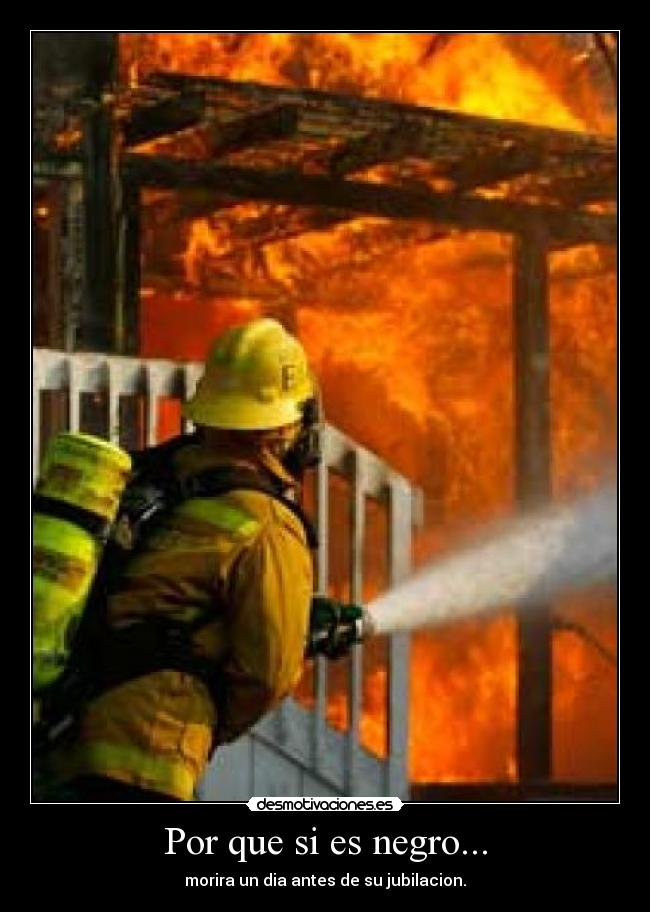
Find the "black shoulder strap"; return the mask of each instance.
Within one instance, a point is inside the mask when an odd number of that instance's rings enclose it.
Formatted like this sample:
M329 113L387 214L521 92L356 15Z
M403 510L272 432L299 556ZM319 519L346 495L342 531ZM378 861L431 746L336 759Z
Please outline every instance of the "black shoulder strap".
M76 525L82 528L96 538L105 541L110 533L111 523L105 518L72 503L47 496L36 492L33 497L33 512L47 515L54 518L63 520Z
M173 470L172 457L181 449L196 442L196 434L177 436L164 443L132 454L136 484L139 479L150 480L155 485L163 489L169 509L190 497L215 497L237 490L252 490L264 493L280 502L298 518L304 529L308 545L312 550L318 547L317 533L311 520L299 505L283 494L271 478L265 479L252 469L243 466L229 465L220 466L197 473L180 482Z
M193 445L197 442L197 434L181 434L163 443L139 450L129 452L132 462L132 480L135 484L142 479L158 483L166 488L174 477L173 456L178 452L188 446Z
M304 529L308 545L312 550L318 547L317 533L313 524L300 505L284 495L270 479L266 480L254 471L243 466L222 466L203 471L187 478L179 485L180 499L184 500L193 497L215 497L238 490L250 490L264 493L281 503L299 519Z

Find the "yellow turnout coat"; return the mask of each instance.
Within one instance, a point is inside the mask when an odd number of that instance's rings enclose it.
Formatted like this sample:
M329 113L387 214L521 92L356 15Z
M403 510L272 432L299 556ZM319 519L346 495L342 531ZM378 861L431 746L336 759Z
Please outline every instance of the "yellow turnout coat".
M263 492L242 490L211 498L192 498L182 503L146 541L144 551L130 561L124 582L108 602L109 623L116 625L154 614L186 622L202 617L208 622L194 633L192 643L196 655L210 660L219 671L223 694L217 707L200 677L174 670L162 670L133 679L103 693L85 708L76 742L62 761L64 779L85 775L100 775L190 801L209 758L214 731L217 744L228 742L245 732L296 685L301 676L312 589L312 565L303 524L287 507ZM236 454L214 455L199 444L182 448L172 457L179 478L237 461ZM285 485L293 482L278 461L265 455L263 465ZM252 467L263 472L261 464Z

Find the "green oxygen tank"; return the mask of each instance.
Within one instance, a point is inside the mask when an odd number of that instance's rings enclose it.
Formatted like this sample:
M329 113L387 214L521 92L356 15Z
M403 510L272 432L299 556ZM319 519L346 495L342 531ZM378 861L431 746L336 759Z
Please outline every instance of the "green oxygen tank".
M33 523L33 685L35 697L59 678L68 660L72 635L83 612L87 597L97 570L106 538L117 513L121 496L131 471L131 459L122 449L100 438L80 433L62 433L53 438L47 447L35 493Z

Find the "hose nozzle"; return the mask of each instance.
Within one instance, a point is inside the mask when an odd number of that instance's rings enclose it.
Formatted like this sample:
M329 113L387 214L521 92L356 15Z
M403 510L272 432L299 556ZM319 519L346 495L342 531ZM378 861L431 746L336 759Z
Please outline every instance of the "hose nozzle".
M323 655L330 659L339 658L349 653L350 649L373 633L373 626L368 610L355 604L344 604L323 596L314 596L312 600L306 657L310 658L316 655Z

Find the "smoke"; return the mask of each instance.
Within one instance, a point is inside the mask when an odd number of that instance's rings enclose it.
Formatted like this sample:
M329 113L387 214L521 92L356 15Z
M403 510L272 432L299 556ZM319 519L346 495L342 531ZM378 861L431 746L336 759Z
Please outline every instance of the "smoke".
M411 579L374 601L369 607L375 633L382 634L419 629L493 613L508 606L533 606L542 604L562 593L614 580L617 572L617 506L616 491L613 484L575 503L556 506L513 522L497 534L477 542L460 552L444 558L421 570Z

